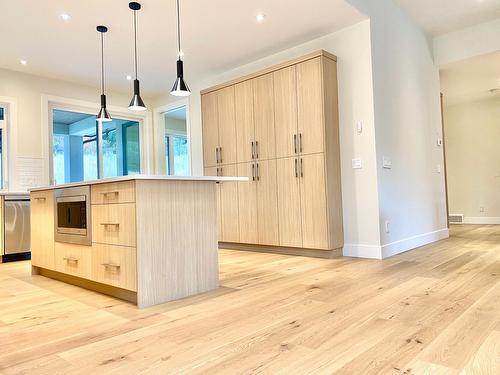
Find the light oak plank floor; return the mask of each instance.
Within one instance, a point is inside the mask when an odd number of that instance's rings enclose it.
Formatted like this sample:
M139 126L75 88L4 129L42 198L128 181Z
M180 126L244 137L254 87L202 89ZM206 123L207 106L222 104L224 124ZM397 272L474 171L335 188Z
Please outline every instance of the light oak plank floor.
M452 238L382 261L341 258L328 260L224 250L220 251L221 289L203 295L143 310L125 302L39 276L30 276L30 262L0 264L0 374L11 374L271 374L500 374L500 226L459 226L452 228Z

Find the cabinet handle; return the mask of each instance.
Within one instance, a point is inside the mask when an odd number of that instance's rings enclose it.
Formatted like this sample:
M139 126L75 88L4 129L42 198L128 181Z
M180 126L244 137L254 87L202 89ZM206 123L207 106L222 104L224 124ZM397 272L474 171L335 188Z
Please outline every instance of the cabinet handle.
M260 174L259 163L256 163L256 175L257 177L256 178L258 182L260 179Z
M76 263L78 262L78 258L72 257L65 257L63 258L66 262L71 263Z
M300 177L303 177L303 160L304 159L300 158Z
M107 268L115 268L117 269L121 267L120 265L111 263L102 263L101 265Z
M255 179L255 164L252 164L252 181L255 181L256 177Z
M298 177L298 161L299 160L295 159L295 175L297 179Z
M216 163L220 162L219 161L218 152L218 148L217 146L215 150L216 158Z
M302 133L299 133L299 152L302 153Z
M255 157L255 154L254 143L255 142L251 141L251 145L252 151L251 150L252 157L252 161Z
M112 194L115 199L119 194L119 192L117 191L113 191L109 192L103 192L101 193L105 199L109 199L109 195L110 197Z
M119 225L121 224L118 223L101 223L100 225L104 226L104 229L107 230L108 230L109 227L114 227L118 230L119 229Z
M294 134L294 152L296 155L297 151L297 134Z
M255 151L256 159L260 158L259 157L259 145L258 141L255 141Z
M224 168L220 167L220 175L222 178L223 174L223 169Z
M37 201L46 201L46 198L44 197L35 197L34 199Z
M216 170L216 175L219 176L219 167L217 167Z

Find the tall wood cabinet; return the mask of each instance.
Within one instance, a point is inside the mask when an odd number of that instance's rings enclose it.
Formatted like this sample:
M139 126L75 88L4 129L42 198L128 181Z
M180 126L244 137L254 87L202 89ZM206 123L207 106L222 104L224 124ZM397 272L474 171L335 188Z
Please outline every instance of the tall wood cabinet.
M336 57L323 50L224 84L202 91L203 139L205 174L248 176L249 181L222 185L219 194L219 241L246 244L322 250L337 249L343 247L343 235L341 197Z

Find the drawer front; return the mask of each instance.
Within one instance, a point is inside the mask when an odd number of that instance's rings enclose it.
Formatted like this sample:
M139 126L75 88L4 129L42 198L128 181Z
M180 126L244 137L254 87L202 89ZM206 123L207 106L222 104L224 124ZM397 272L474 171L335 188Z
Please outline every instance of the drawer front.
M95 243L135 247L136 245L136 232L135 203L123 203L125 204L92 205L92 241Z
M87 279L91 279L91 264L92 248L89 246L75 245L56 242L55 245L55 265L56 271Z
M94 244L92 251L92 276L94 281L133 291L137 291L136 253L136 249L131 247L126 247L98 244Z
M123 203L131 203L135 202L135 181L126 181L124 182L112 183L96 184L91 186L91 203L94 204Z

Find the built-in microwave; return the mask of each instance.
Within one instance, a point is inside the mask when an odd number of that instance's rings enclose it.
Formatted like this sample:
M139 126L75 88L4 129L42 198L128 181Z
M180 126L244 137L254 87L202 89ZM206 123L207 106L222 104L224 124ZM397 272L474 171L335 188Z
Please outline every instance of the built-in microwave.
M91 236L90 205L90 186L80 186L82 187L63 188L55 190L55 241L91 246L92 242Z

